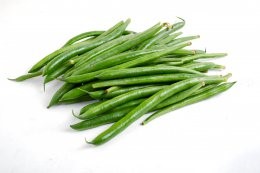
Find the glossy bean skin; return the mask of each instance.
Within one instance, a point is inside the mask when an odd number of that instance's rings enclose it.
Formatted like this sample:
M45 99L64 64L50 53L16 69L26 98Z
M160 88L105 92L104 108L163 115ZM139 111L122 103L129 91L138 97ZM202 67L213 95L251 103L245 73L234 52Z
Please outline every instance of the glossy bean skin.
M75 56L82 54L88 51L105 43L118 37L122 35L123 32L127 26L130 21L128 23L128 21L125 23L120 27L116 30L112 32L112 33L105 36L100 39L95 39L89 42L85 45L73 50L64 52L52 59L46 66L44 72L45 75L50 73L54 71L56 69L64 62Z
M79 115L83 114L85 112L92 107L94 107L104 102L105 101L97 101L99 102L95 102L87 105L82 108L81 109ZM77 117L78 117L78 116L77 115Z
M179 19L183 20L180 22L174 23L171 28L173 31L174 29L174 32L178 30L179 30L185 26L185 20L184 20L180 18Z
M96 63L100 61L108 58L112 56L122 52L128 50L133 47L137 45L145 40L150 38L162 28L161 24L158 24L154 26L145 31L134 35L134 37L130 40L127 41L122 44L115 47L107 52L103 54L102 54L94 59L91 60L87 63L91 65ZM82 65L78 70L73 73L74 74L82 74L86 72L88 68Z
M43 83L45 84L52 81L60 76L70 69L72 66L71 64L66 64L62 66L57 69L50 74L45 76L44 81Z
M80 42L85 41L87 39L91 38L96 37L106 32L107 31L87 31L89 32L85 32L77 35L73 37L66 42L63 47L64 47ZM133 34L136 32L130 31L125 31L124 30L123 35Z
M232 87L235 83L234 82L232 83L226 83L220 84L220 85L206 91L201 93L194 96L189 97L186 99L180 102L178 102L175 104L169 106L153 114L146 119L144 120L142 124L146 124L155 119L167 113L183 107L188 105L196 103L201 101L212 97L227 90Z
M167 44L168 46L172 46L177 44L189 41L200 38L200 36L198 35L194 36L192 36L184 37L176 39L175 39Z
M199 90L199 89L205 85L205 83L203 82L201 82L197 84L180 92L178 92L175 94L169 97L158 104L153 108L152 107L151 111L157 110L172 104L182 100L190 96L195 92Z
M138 48L139 49L146 49L150 48L158 42L171 34L174 30L166 28L167 29L165 29L161 31L152 38L148 40L146 41L148 42L143 42L145 43Z
M133 86L127 87L123 87L117 90L112 92L106 93L101 97L105 99L106 99L115 97L128 92L131 91L136 90L147 87L150 87L150 85L140 85L138 86Z
M73 104L83 102L91 101L94 99L92 98L87 95L86 96L82 96L74 99L68 100L60 100L57 104L57 105L66 104Z
M66 42L63 47L65 47L76 43L90 37L97 36L98 36L105 32L106 31L88 31L90 32L85 32L77 35L73 37Z
M131 61L129 61L113 67L110 69L122 69L132 67L152 61L160 57L171 53L177 50L190 45L192 43L181 43L181 44L170 47L162 51L142 56ZM108 69L103 69L101 70L84 74L80 75L71 76L64 79L66 82L71 83L80 83L90 81L96 78L96 76L103 72L104 72Z
M177 32L179 33L175 33L166 38L159 41L158 42L157 44L162 45L168 44L168 43L172 41L179 36L183 34L182 32Z
M66 83L57 91L56 92L53 96L48 106L46 107L49 108L54 105L59 103L60 98L66 93L75 87L75 84L72 84Z
M112 86L134 85L143 84L150 84L171 83L187 79L202 76L206 76L203 74L193 74L181 73L178 73L174 74L165 74L157 75L143 76L126 78L110 80L97 82L93 83L92 86L94 88L100 88Z
M200 72L204 72L208 70L215 69L222 69L225 67L211 62L200 62L198 63L194 63L186 65L184 65L182 66L193 70L195 70Z
M9 78L9 80L19 82L32 78L42 75L42 71L38 71L38 72L29 73L18 77L13 79Z
M116 46L121 44L132 38L134 35L132 34L130 35L122 36L118 38L112 40L108 42L103 44L92 50L83 54L80 57L80 61L74 65L77 67L83 64L87 64L88 61L94 58L100 54L104 53L102 52L108 51Z
M111 87L107 89L106 88L106 93L110 93L118 90L122 88L122 87L117 86L113 86Z
M187 63L191 62L195 60L201 59L212 58L218 58L223 57L228 55L225 53L206 53L204 54L198 54L190 56L184 57L182 59L183 63Z
M78 48L83 46L88 43L81 42L83 43L79 43L74 45L70 45L57 50L48 55L42 59L32 66L30 70L29 69L29 73L38 71L39 70L53 59L60 54L66 51L70 51ZM123 21L121 21L119 22L107 31L102 34L99 36L98 36L99 38L110 33L122 25L123 25Z
M102 124L96 124L95 128L98 125L102 125L116 122L125 116L129 111L125 112L118 116L117 112L123 111L126 109L131 110L133 109L147 99L148 98L144 98L140 99L134 100L117 107L110 112L111 113L103 115L101 116L107 116L102 118L98 117L88 120L81 122L76 125L76 128L81 128L78 130L85 130L93 127L92 122L93 119L95 125L96 120L94 119L103 119ZM161 102L150 111L148 112L154 112L152 111L160 110L165 107L173 104L183 100L190 96L193 96L204 92L217 86L217 84L213 84L205 86L206 87L200 88L205 84L203 83L198 83L198 84L188 89L178 93ZM115 114L117 114L117 118L113 118Z
M119 120L130 111L131 111L132 108L126 108L122 110L118 110L110 113L107 113L98 117L91 119L82 121L78 123L69 126L72 128L72 129L80 131L89 129L97 127L102 125L109 124L115 122Z
M93 118L112 109L129 101L130 101L144 97L150 96L151 95L157 92L166 86L154 86L152 87L147 87L142 89L131 91L113 98L109 100L105 101L98 105L94 107L89 108L87 111L82 114L81 114L77 117L80 119L88 119Z
M146 50L133 51L125 52L121 53L110 57L104 60L103 60L91 65L90 64L86 64L87 70L84 71L87 72L91 72L107 68L113 67L113 66L121 64L135 59L140 56L150 54L156 52L162 51L162 48L157 48L157 49L150 50L152 49Z
M63 101L75 99L83 96L87 96L89 91L93 91L92 84L93 83L90 83L74 88L66 93L61 97L59 101Z
M96 77L96 76L103 72L105 72L106 69L101 69L103 70L93 71L95 72L90 72L85 74L72 76L67 77L63 79L61 79L68 83L75 83L73 84L86 82L93 81Z
M91 98L96 99L98 100L103 98L103 94L104 96L106 92L105 90L97 90L99 91L88 92L88 94L89 94Z
M149 75L161 74L180 73L186 73L197 74L201 74L201 73L194 70L191 70L187 68L170 66L155 67L153 66L148 66L146 67L139 67L123 69L115 70L109 70L97 76L98 80L99 79L105 80L112 79L131 77L135 77Z
M186 43L182 43L172 46L166 48L162 51L158 52L156 52L150 55L146 55L141 57L125 63L121 64L117 66L116 65L116 69L120 69L134 67L138 65L144 64L148 62L150 62L156 59L157 59L162 56L170 54L175 51L183 48L192 44L189 42Z
M142 98L140 99L133 100L121 105L116 107L117 108L112 109L111 113L112 112L119 110L123 110L122 109L138 105L139 104L147 98ZM104 100L102 101L100 101L92 103L87 105L82 108L81 109L79 114L83 114L85 112L91 107L97 106L98 105L104 102Z
M192 96L195 95L199 94L203 92L213 88L217 86L219 84L209 84L211 85L206 85L193 93Z
M88 143L95 145L99 145L103 144L107 142L120 133L135 121L141 117L143 115L148 112L161 102L166 99L173 95L199 83L203 82L206 84L213 83L217 81L226 81L228 77L219 77L213 76L215 77L202 77L189 79L175 83L159 91L147 99L121 119L115 123L106 130L100 134L90 142Z
M123 117L135 107L132 106L135 106L139 104L145 100L146 99L139 99L127 103L112 110L111 112L92 119L83 121L73 125L71 127L76 130L85 130L102 125L111 123L115 122L119 120ZM161 108L184 99L185 98L189 96L196 91L205 84L202 83L200 83L191 88L186 91L186 90L181 93L177 93L177 94L164 101L155 107L152 111L157 110Z

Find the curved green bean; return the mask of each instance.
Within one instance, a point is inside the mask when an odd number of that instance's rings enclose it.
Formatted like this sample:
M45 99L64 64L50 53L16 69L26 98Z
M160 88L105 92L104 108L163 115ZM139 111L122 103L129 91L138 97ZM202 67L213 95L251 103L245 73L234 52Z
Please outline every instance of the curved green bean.
M107 35L101 39L95 39L89 42L85 45L79 48L69 51L64 52L59 55L51 60L46 66L44 72L44 74L48 74L52 72L56 69L64 62L75 56L82 54L90 50L107 42L120 36L123 32L129 23L131 21L127 21L127 22L117 29L110 34Z
M231 82L233 83L226 83L220 84L220 85L206 91L194 96L192 96L182 101L175 104L169 106L163 109L158 111L150 116L141 123L144 125L148 123L156 118L157 118L167 113L175 110L188 105L199 102L200 101L204 100L216 95L225 91L232 87L235 83L236 82Z
M7 79L9 80L19 82L29 79L35 77L40 76L42 73L42 71L36 71L38 72L29 73L18 77L13 79L9 78Z
M100 145L110 140L125 129L135 121L141 117L143 115L148 112L157 105L164 100L177 93L197 84L201 82L205 82L205 84L213 83L217 81L224 81L228 78L226 77L218 77L214 76L216 77L202 77L189 79L182 81L178 82L167 87L166 87L147 99L121 119L115 123L106 130L100 134L90 142L88 142L88 143L96 145Z
M53 59L60 54L66 51L70 51L86 45L86 44L90 44L82 42L74 45L70 45L57 50L48 55L39 61L34 65L33 65L29 71L29 73L38 71L40 69ZM123 25L123 21L121 21L115 25L107 31L100 35L98 38L102 38L103 35L106 35L113 32L116 29L122 25Z
M95 117L112 109L129 101L145 97L149 96L157 92L165 87L166 86L151 86L153 87L148 87L137 90L131 91L113 98L109 100L105 101L98 105L94 107L89 108L88 110L78 116L79 119L89 119Z

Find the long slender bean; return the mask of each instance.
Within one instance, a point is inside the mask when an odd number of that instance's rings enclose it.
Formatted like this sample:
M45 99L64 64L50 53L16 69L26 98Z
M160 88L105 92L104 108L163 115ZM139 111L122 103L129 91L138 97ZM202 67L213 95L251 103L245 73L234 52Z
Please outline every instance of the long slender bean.
M36 71L38 72L29 73L18 77L13 79L9 78L8 79L12 81L20 82L25 80L39 76L42 74L42 71Z
M53 59L60 54L66 51L70 51L86 45L86 44L90 44L89 43L85 43L84 42L74 45L70 45L57 50L48 55L39 61L34 65L33 65L29 71L29 73L38 71L40 69ZM122 25L123 25L123 21L121 21L119 22L107 31L100 35L99 37L102 37L100 36L105 35L111 33L116 29Z
M57 104L58 104L59 101L62 96L76 86L74 85L76 84L72 84L66 83L57 91L56 92L53 96L48 106L46 107L49 108L54 105Z
M107 52L105 52L102 54L88 61L88 64L94 64L100 61L105 59L122 52L128 50L133 47L139 44L145 40L150 38L162 28L162 24L158 24L154 26L145 31L138 34L135 34L133 38L132 39L127 41L122 44L115 47L111 49ZM72 74L83 74L88 68L84 66L84 62L79 69Z
M97 127L103 125L115 122L119 120L125 115L129 112L130 112L132 108L126 108L122 110L118 110L110 113L107 113L98 117L91 119L82 121L78 123L69 126L73 129L78 130L80 131L89 129Z
M202 76L202 73L198 72L197 71L182 67L167 66L157 67L152 66L149 66L145 67L139 67L123 69L115 70L109 70L97 76L98 80L99 79L105 80L112 79L131 77L135 77L147 75L163 74L176 73L184 73L197 74L201 74Z
M89 108L87 111L82 114L81 114L77 117L80 119L89 119L95 117L112 109L120 105L129 101L145 97L149 96L157 92L165 87L166 86L151 86L153 87L148 87L137 90L131 91L127 93L120 95L109 100L105 101L98 105L94 107Z
M167 87L166 87L147 99L134 109L106 130L100 134L90 142L88 143L96 145L100 145L110 140L125 129L135 121L141 117L143 115L148 112L154 107L161 102L166 99L178 92L182 91L188 88L201 82L205 82L205 84L213 83L217 81L226 81L228 76L224 77L203 77L188 79L171 85Z
M65 47L69 45L71 45L77 42L90 37L97 36L98 36L105 32L106 31L88 31L90 32L85 32L77 35L73 37L66 42L63 47Z
M182 101L175 104L169 106L163 109L158 111L150 116L142 122L143 125L148 123L156 118L157 118L167 113L175 110L188 105L199 102L200 101L207 99L218 94L227 90L232 87L235 83L235 82L231 83L226 83L220 84L220 85L206 91L194 96L192 96Z
M44 72L44 74L48 74L52 72L64 62L75 56L82 54L88 51L105 43L122 35L123 32L126 28L130 21L127 20L123 25L114 31L112 33L105 36L101 39L95 39L89 42L85 45L79 48L69 51L64 52L59 55L50 61L46 66Z
M133 85L144 84L156 84L171 82L171 83L174 82L183 80L187 79L202 76L206 76L203 74L193 74L181 73L177 73L175 74L165 74L157 75L143 76L126 78L110 80L97 82L93 83L92 86L94 88L100 88L112 86Z

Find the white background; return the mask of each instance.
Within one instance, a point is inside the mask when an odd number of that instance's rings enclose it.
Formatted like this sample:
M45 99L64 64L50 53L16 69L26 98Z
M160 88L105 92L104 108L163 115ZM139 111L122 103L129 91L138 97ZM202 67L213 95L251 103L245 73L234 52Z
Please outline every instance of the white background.
M260 29L259 20L260 12L257 0L237 1L228 1L224 0L212 1L201 0L193 1L184 0L178 1L169 0L149 1L134 0L130 1L108 0L55 1L51 0L38 1L34 0L0 0L0 48L1 52L0 73L0 100L1 104L0 119L0 173L55 173L59 172L68 173L117 173L166 172L191 173L260 173L260 121L259 100L260 96L259 47L259 35ZM44 94L41 77L21 83L9 82L7 77L15 77L26 72L32 64L47 54L59 47L69 38L84 31L106 29L120 20L132 19L129 29L141 31L160 21L177 22L176 16L183 17L188 23L183 31L186 35L201 34L201 39L194 41L193 48L207 48L208 52L228 52L229 56L216 62L226 66L225 72L232 72L233 76L230 81L238 81L236 85L227 92L214 98L171 113L154 121L146 126L139 126L139 121L109 143L99 147L91 147L84 142L84 138L91 139L107 127L98 128L93 130L78 132L72 131L68 125L76 121L71 115L71 109L78 110L83 104L60 106L46 109L49 100L60 84L56 82L50 83Z

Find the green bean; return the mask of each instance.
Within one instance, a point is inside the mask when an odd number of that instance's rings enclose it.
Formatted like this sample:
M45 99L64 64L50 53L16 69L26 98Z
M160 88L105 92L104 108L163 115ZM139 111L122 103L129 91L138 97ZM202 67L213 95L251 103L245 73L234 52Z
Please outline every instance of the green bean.
M106 130L100 134L90 142L87 142L94 145L100 145L110 140L125 129L135 121L141 117L143 115L148 112L157 105L164 100L175 94L199 83L204 82L205 82L205 84L213 83L217 81L226 81L228 76L224 77L218 77L214 76L216 77L202 77L189 79L175 83L159 91L147 99L138 106L135 108L121 119L115 123Z
M153 60L152 63L158 63L173 62L181 62L181 59L180 58L168 57L162 57L158 59L157 58L154 62Z
M180 22L173 24L171 29L175 31L176 31L184 27L185 23L185 20L179 17L177 17L183 21L181 22Z
M116 69L120 69L132 67L149 62L150 62L160 57L171 53L177 50L190 45L192 44L189 42L187 43L183 43L169 47L165 48L164 50L160 52L156 52L150 55L146 55L141 57L125 63L121 64L117 66L116 65Z
M115 97L116 96L126 93L130 91L131 91L147 87L151 86L149 85L139 85L141 86L136 86L124 87L112 92L106 93L103 95L102 94L102 98L106 98L106 99Z
M201 88L198 87L202 85L202 83L200 83L189 89L176 94L169 98L165 100L156 106L152 111L157 110L164 107L177 102L178 100L182 100L183 99L191 94L191 96L196 95L213 88L217 86L217 84L215 84L207 85ZM127 107L139 105L142 102L147 98L142 99L134 100L117 107L118 108L113 109L113 111L115 110L119 110ZM135 107L131 107L133 108ZM200 89L197 89L198 88Z
M82 114L81 114L77 117L80 119L89 119L95 117L112 109L129 101L145 97L149 96L157 92L165 87L166 86L151 86L153 87L148 87L137 90L134 90L118 96L106 101L105 101L98 105L94 107L89 108L87 111Z
M97 78L100 79L104 80L122 78L131 77L135 77L147 75L163 74L176 73L184 73L199 74L203 74L201 73L187 68L170 66L155 67L153 66L149 66L145 67L139 67L122 69L114 70L108 70L105 72L98 75Z
M182 55L180 56L189 55L193 55L197 53L193 50L181 49L174 51L173 53L168 56L173 56Z
M198 54L190 56L184 57L182 59L183 63L188 63L195 60L205 58L218 58L223 57L228 55L225 53L206 53L204 54Z
M92 107L94 107L104 102L105 101L97 101L99 102L95 102L87 105L82 108L81 109L79 114L82 114ZM78 116L77 115L77 117L78 117Z
M150 116L141 123L144 125L148 123L156 118L157 118L167 113L183 107L209 98L225 91L232 87L235 83L235 82L231 83L226 83L220 84L220 85L194 96L192 96L186 99L175 104L169 106L163 109L158 111Z
M87 96L89 91L93 91L92 84L93 83L90 83L74 88L66 93L61 97L59 101L63 101L70 100L78 98L82 96Z
M87 53L81 55L80 57L80 61L74 65L76 66L74 67L77 67L88 61L93 58L102 53L111 49L116 46L121 44L132 38L133 38L134 35L132 34L124 36L123 36L110 41L97 47L97 48L90 50L92 51L86 52Z
M111 113L115 111L122 110L122 109L138 105L139 104L146 99L148 98L143 98L139 99L133 100L121 105L116 107L117 108L112 109ZM104 102L105 100L101 101L95 102L91 104L89 104L87 105L82 108L81 109L79 114L82 114L87 111L90 107L94 107Z
M209 84L211 85L207 85L201 88L193 93L192 96L195 95L199 94L213 88L217 86L219 84Z
M75 36L70 39L65 43L63 47L65 47L73 44L77 42L87 38L89 37L98 36L105 32L106 31L88 31L90 32L85 32Z
M122 88L118 86L113 86L111 87L107 89L106 88L106 93L110 93L118 90Z
M139 48L140 49L146 49L151 47L159 41L163 39L173 32L175 30L169 29L167 29L167 28L163 30L157 34L152 38L143 43Z
M92 65L100 61L108 58L112 56L122 52L128 50L133 47L150 38L162 28L162 25L160 24L156 24L156 25L143 32L136 34L135 34L133 38L127 41L122 44L117 46L102 54L94 58L89 61L88 62L89 65ZM88 65L87 67L82 64L80 68L72 74L82 74L89 70L88 69Z
M52 72L56 69L64 62L70 59L71 57L82 54L86 52L111 40L120 36L123 32L129 23L131 21L126 21L123 25L114 31L110 34L107 35L101 39L95 39L89 42L85 45L79 48L69 51L64 52L59 55L51 60L46 66L44 72L44 74L48 74Z
M61 100L63 101L59 100L60 101L56 104L72 104L76 103L89 101L94 100L92 98L87 95L85 96L79 97L74 99L68 100Z
M206 53L206 50L197 50L199 49L195 50L197 49L193 50L195 51L195 54L202 54Z
M202 72L212 69L222 69L225 67L211 62L198 62L200 63L191 64L184 66L186 65L182 66L193 70L194 70Z
M89 94L91 98L96 99L102 99L104 94L107 92L104 90L97 90L99 91L88 92L88 94Z
M73 66L70 64L66 64L60 67L55 71L50 74L45 76L44 80L44 84L48 83L48 82L52 81L57 78L63 74Z
M162 64L170 66L179 66L183 64L183 62L181 61L177 61L179 62L168 62L162 63Z
M132 110L128 108L126 108L126 109L114 111L115 112L107 113L105 114L95 118L79 122L70 126L72 129L83 131L81 130L85 130L97 127L103 125L115 122L119 120L130 111Z
M35 77L40 76L42 73L42 71L36 71L38 72L29 73L18 77L13 79L8 78L8 80L19 82L29 79Z
M60 54L66 51L70 51L86 45L86 44L88 45L89 43L82 42L74 45L70 45L57 50L48 55L42 59L34 65L33 66L29 71L29 73L38 71L40 69L53 59ZM121 21L115 25L107 31L102 34L99 36L97 37L101 37L102 35L106 35L113 32L116 29L122 25L123 25L123 22Z
M151 38L146 40L136 47L136 50L143 50L146 45L152 41L152 40L158 38L156 37L160 37L159 40L162 36L163 38L166 37L168 35L167 30L169 29L166 28L162 30L158 32L158 33L154 35L155 36Z
M62 96L76 86L74 85L76 84L72 84L66 83L57 91L56 92L53 96L48 106L46 107L49 108L54 105L57 104L58 104L59 101Z
M181 73L178 73L174 74L164 74L158 75L142 76L126 78L110 80L97 82L93 83L92 86L94 88L100 88L112 86L132 85L145 84L152 84L161 83L174 82L183 80L187 79L202 76L206 76L203 74L193 74Z
M157 44L162 45L167 44L172 41L179 36L183 34L182 32L178 32L176 33L175 33L164 39L163 39L158 42L157 43Z
M112 67L111 69L122 69L136 66L156 59L157 58L158 58L161 56L166 55L184 47L190 45L190 43L181 43L183 44L173 46L165 49L160 52L156 52L151 54L145 55L131 61ZM71 83L76 83L85 82L93 80L96 76L103 72L110 69L104 69L102 70L101 70L85 74L81 75L77 75L68 77L64 79L66 82Z
M152 49L146 50L132 51L128 52L124 52L117 55L111 56L111 57L106 59L102 61L97 62L96 64L90 65L86 64L87 70L84 72L91 72L102 69L112 67L116 65L120 64L133 60L142 55L145 55L150 54L156 52L162 51L162 48L157 48L157 49L150 50Z
M92 38L100 35L104 33L105 32L107 31L88 31L90 32L85 32L75 36L66 42L63 47L65 47L79 42L84 41L87 39L88 41L89 39L87 38ZM124 30L123 35L126 35L131 34L136 32L130 31L125 31Z
M103 72L105 72L106 69L101 70L97 71L84 74L80 75L71 76L67 77L64 79L63 80L68 83L78 83L87 82L91 81L96 78L96 76Z
M186 90L179 92L168 98L164 100L153 108L152 111L157 110L172 104L182 100L192 95L192 94L202 88L205 84L206 83L202 82L200 83L199 83L190 88L189 88Z
M115 122L119 120L123 117L135 107L131 107L136 105L139 104L145 100L146 99L138 99L140 100L135 101L137 100L132 101L131 104L128 104L129 102L112 110L112 112L110 112L104 115L88 120L83 121L76 124L72 125L72 129L73 128L77 130L85 130L99 126ZM175 95L167 99L155 107L152 111L157 110L161 108L177 102L191 95L193 92L198 90L204 83L199 83L193 87L180 93L178 93ZM126 106L127 104L128 106L128 107ZM120 109L117 108L121 107L120 108Z
M140 98L142 99L138 99L130 101L117 107L112 110L112 111L123 110L123 109L131 107L132 110L134 107L134 106L138 105L143 102L143 101L147 99L148 98Z
M97 37L97 39L101 39L106 36L112 33L124 24L124 21L121 21L117 23L117 24L110 28L106 31ZM127 19L128 22L130 19Z
M171 42L170 42L166 45L171 46L172 46L177 44L189 41L195 39L200 38L200 36L198 35L194 36L192 36L184 37L176 39L175 39Z
M50 74L45 76L44 83L45 84L57 78L62 75L70 69L71 69L71 66L72 68L74 64L79 61L79 56L77 56L73 58L63 64L64 65L60 67Z

